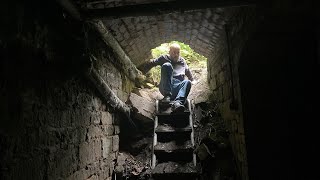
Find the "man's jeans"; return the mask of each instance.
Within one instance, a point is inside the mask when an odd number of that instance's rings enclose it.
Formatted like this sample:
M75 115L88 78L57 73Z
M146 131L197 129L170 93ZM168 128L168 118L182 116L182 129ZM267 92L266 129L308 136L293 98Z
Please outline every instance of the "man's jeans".
M190 80L183 80L181 81L175 78L173 78L173 68L171 64L172 63L164 63L161 68L161 80L159 85L159 89L162 95L165 96L169 95L171 98L171 100L178 101L182 104L184 104L187 97L189 93L191 88L191 84Z

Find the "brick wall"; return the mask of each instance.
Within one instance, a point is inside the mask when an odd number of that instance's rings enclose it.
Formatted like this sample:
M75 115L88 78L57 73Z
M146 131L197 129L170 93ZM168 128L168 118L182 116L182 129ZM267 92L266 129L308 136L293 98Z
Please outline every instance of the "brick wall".
M3 101L1 101L2 106L8 109L2 114L1 139L2 139L1 146L6 148L2 149L2 170L4 179L19 179L23 178L30 179L41 179L45 178L52 179L85 179L93 175L100 176L99 180L110 176L113 168L111 161L115 159L117 151L119 150L119 128L117 120L113 114L107 111L106 107L85 82L77 78L73 78L63 82L57 81L43 82L39 82L40 88L28 87L21 91L7 95L2 96Z
M241 97L239 83L239 77L238 73L239 61L242 49L253 27L255 21L254 18L255 16L253 7L242 7L236 12L226 24L229 28L227 39L226 31L222 35L215 48L212 52L208 59L208 79L209 85L213 92L214 96L219 103L220 110L223 118L230 133L229 137L236 160L237 168L240 173L241 179L248 179L248 170L246 149L241 102ZM234 108L231 106L237 104L239 108ZM227 40L229 38L229 51ZM232 94L232 87L234 92Z
M27 4L10 3L3 4L9 8L4 14L11 19L1 19L1 23L10 29L6 31L2 29L0 37L1 66L0 89L0 179L111 179L113 168L113 164L119 150L120 116L104 102L98 92L90 82L83 76L81 56L83 42L77 40L76 36L82 37L71 27L80 28L75 25L70 25L68 19L64 19L58 7L50 3L40 11L37 5ZM104 55L105 58L98 59L94 64L104 79L123 101L127 96L131 85L121 73L113 66L111 54L103 47L101 42L97 42L93 48L96 49L95 56ZM10 16L17 13L17 16ZM105 52L100 51L103 48Z

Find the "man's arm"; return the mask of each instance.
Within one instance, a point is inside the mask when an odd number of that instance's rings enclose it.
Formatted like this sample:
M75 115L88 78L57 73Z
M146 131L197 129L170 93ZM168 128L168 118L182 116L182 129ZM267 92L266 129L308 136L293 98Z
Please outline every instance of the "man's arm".
M192 81L194 80L191 72L189 68L187 69L186 69L185 73L189 80Z
M194 80L191 72L185 60L184 59L185 67L185 74L191 82L192 81Z
M186 61L184 61L185 63L185 68L186 66L185 70L185 74L194 86L196 83L197 85L198 81L194 79L192 74L187 64L186 65Z
M145 74L149 71L154 67L161 64L161 62L163 58L161 55L160 57L159 57L156 59L151 60L145 63L144 63L138 67L139 70L144 74Z

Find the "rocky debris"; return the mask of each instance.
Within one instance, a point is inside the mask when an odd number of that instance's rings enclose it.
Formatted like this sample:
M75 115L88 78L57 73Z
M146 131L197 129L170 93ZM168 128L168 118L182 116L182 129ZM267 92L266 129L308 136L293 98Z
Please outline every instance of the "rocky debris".
M150 168L149 162L146 162L134 156L129 153L124 152L120 152L118 156L117 161L115 168L115 171L117 178L122 179L148 179L150 176L151 169Z
M157 82L156 77L153 77L151 72L150 71L145 74L146 78L145 82L153 84L154 86L158 86L159 82Z
M209 158L209 156L211 156L210 159L211 157L214 158L215 156L216 155L212 152L211 151L215 150L215 148L211 148L209 149L208 145L205 143L201 143L195 150L195 152L199 158L201 162L202 161L203 161Z
M200 161L203 172L202 173L202 178L207 179L213 179L219 176L225 179L231 179L236 177L235 170L236 168L234 163L233 154L230 143L228 138L229 132L226 127L224 122L217 110L217 104L212 102L210 103L200 103L195 106L194 116L196 116L194 125L196 123L195 132L195 141L196 147L195 152Z
M131 139L127 142L125 143L125 147L122 147L122 151L119 153L116 164L115 169L115 173L117 174L117 178L120 179L147 179L150 177L151 173L151 168L150 163L151 157L152 137L148 136L149 137L141 137L138 139Z
M196 146L200 146L201 140L206 139L204 138L210 137L214 139L216 141L221 141L222 137L222 135L226 130L226 129L225 125L218 112L216 103L211 102L209 103L200 103L195 105L194 112L193 116L194 114L195 123L194 121L195 135L195 140Z
M128 103L132 108L133 113L132 114L135 119L140 120L146 122L153 122L155 109L155 103L151 101L150 101L146 98L140 96L134 93L131 93L128 100Z
M146 88L136 88L131 91L136 94L149 100L150 101L155 103L156 100L159 100L163 98L163 96L160 92L158 88L154 88L150 89Z
M139 140L135 141L134 140L131 144L130 142L130 147L132 154L137 155L135 156L139 156L139 154L143 153L147 156L149 156L151 153L152 137L145 137ZM148 157L143 157L144 160L147 160Z

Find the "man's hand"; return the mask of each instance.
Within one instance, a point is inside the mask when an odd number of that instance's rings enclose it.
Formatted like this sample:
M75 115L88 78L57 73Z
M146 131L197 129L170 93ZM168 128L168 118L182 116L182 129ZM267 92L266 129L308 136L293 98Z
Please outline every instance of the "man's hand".
M137 69L141 71L142 74L145 74L150 70L148 66L149 66L150 62L150 61L146 62L145 62L138 67Z

